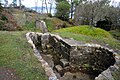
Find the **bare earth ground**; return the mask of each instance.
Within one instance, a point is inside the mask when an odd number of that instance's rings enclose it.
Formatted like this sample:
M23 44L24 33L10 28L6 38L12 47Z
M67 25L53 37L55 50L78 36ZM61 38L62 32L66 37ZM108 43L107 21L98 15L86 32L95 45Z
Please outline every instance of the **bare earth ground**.
M20 78L16 75L16 71L13 69L5 67L0 67L0 80L20 80Z

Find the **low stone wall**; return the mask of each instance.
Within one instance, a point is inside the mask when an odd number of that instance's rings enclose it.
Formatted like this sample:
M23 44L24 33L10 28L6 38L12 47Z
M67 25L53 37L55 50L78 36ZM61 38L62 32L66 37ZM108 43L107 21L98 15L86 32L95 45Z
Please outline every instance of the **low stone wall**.
M81 44L76 41L73 40L73 42L69 41L66 40L61 38L60 36L48 33L43 33L45 34L39 33L31 33L29 35L35 45L35 46L38 50L40 52L43 54L48 55L48 54L52 55L52 59L54 63L54 67L53 68L60 74L61 78L65 73L70 72L72 73L81 72L86 74L89 75L90 80L94 80L99 74L105 70L107 70L110 66L115 64L115 59L112 51L107 48L101 46L96 44Z

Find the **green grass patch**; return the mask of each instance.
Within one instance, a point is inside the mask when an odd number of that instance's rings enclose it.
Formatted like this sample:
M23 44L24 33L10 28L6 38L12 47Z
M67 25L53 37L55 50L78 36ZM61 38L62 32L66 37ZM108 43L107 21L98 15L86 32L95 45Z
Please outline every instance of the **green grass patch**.
M85 43L94 43L99 44L105 46L107 45L105 44L108 44L110 48L117 49L115 48L120 49L120 42L112 37L112 35L108 32L104 30L97 28L84 25L85 26L77 26L68 28L64 28L59 30L56 30L52 33L57 33L63 37L72 38L76 40L81 41Z
M86 25L83 26L77 26L68 28L64 28L59 30L54 31L57 32L69 32L77 34L81 34L94 37L111 37L111 35L109 34L110 33L102 29L88 26Z
M28 22L23 26L23 30L26 31L32 31L36 32L37 30L37 32L41 32L41 30L37 28L35 28L35 22Z
M47 78L43 69L41 65L33 54L34 53L31 47L30 46L29 42L28 44L25 36L25 33L27 32L14 32L0 31L0 67L6 67L10 68L15 69L16 73L20 78L22 80L47 80Z
M46 27L47 25L48 31L52 32L50 31L54 30L54 25L52 21L53 20L46 19L45 21L46 23Z
M47 18L43 21L45 21L49 31L51 32L52 31L58 29L58 26L61 25L65 24L66 27L70 27L73 26L68 23L68 22L60 20L60 19L54 17L52 18Z
M120 40L120 30L111 30L110 32L113 36L115 38L119 40Z
M35 22L29 22L25 23L25 25L23 27L24 30L33 31L35 30Z

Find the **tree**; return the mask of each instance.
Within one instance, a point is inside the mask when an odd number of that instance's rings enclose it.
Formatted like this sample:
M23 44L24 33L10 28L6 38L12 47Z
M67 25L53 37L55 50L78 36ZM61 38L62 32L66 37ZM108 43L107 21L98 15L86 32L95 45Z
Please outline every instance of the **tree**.
M60 3L59 1L56 7L57 11L55 15L57 17L65 21L69 20L69 16L70 4L66 1L61 1Z
M5 2L4 7L7 7L8 3L8 0L4 0Z
M2 7L2 0L0 0L0 11Z
M17 5L17 0L13 0L11 6L16 7Z
M52 7L54 2L54 0L49 0L48 4L50 5L49 12L51 14Z
M16 0L12 0L12 3L9 5L12 7L17 7L17 1L18 1L20 10L22 6L22 0Z
M1 13L3 9L1 2L0 3L0 16L1 14Z
M104 19L105 17L106 16L110 13L106 12L109 10L110 4L109 6L110 0L94 0L96 1L88 0L90 1L85 1L80 3L77 5L74 17L75 17L75 21L76 25L84 24L85 25L94 25L96 21L101 20L99 19Z
M74 8L74 0L69 1L71 2L70 5L71 5L70 10L70 14L71 20L73 18Z
M21 10L22 3L21 0L19 0L19 6Z
M48 10L47 1L45 0L46 10L48 14Z
M58 3L64 1L68 1L66 0L54 0Z
M46 0L42 0L42 12L43 14L44 5L43 7L44 3L46 7L45 7L48 14L48 5Z
M37 8L38 0L35 0L35 9L37 12Z

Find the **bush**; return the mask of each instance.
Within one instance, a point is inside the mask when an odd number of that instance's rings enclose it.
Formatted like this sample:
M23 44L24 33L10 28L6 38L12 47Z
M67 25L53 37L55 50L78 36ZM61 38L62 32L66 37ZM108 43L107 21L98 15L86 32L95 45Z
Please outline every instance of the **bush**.
M6 21L8 21L7 17L3 15L2 16L1 20Z
M73 19L69 19L68 23L69 21L69 25L70 24L74 25L74 23Z
M48 17L52 18L52 14L50 13L48 13Z
M105 30L110 31L111 29L112 22L109 20L99 20L101 21L97 21L96 26L97 27L98 27Z
M62 1L58 3L56 7L57 11L55 15L56 17L62 20L67 21L69 20L69 16L70 4L66 1Z

